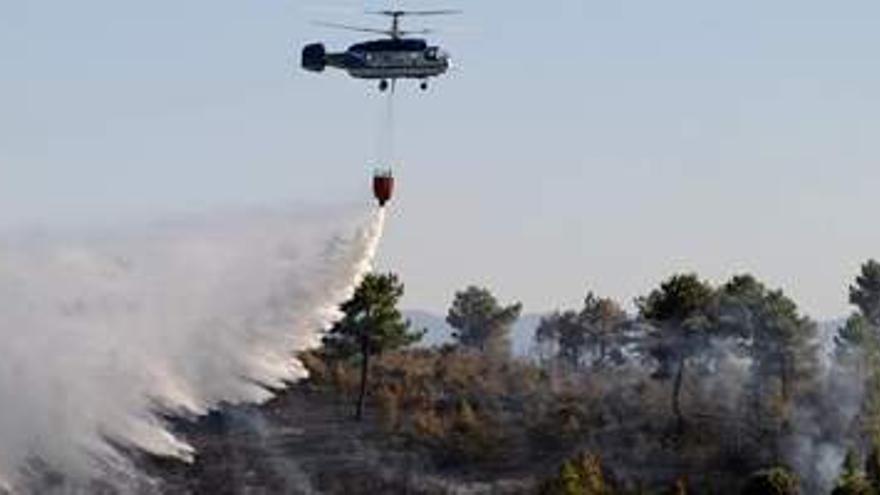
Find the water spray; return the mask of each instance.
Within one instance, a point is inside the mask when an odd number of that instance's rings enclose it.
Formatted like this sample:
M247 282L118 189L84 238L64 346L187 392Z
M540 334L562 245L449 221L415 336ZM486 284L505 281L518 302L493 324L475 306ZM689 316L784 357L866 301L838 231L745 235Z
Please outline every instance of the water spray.
M88 486L89 480L99 479L113 483L143 483L143 477L118 447L189 461L197 453L168 429L168 415L201 415L227 404L262 403L287 384L305 376L305 368L292 356L320 343L321 332L340 318L339 303L349 298L370 268L383 229L384 211L380 209L365 220L354 219L350 211L299 212L295 211L227 212L110 232L93 232L23 238L0 237L0 335L4 343L0 372L0 491L44 493L34 480L55 473L72 486Z

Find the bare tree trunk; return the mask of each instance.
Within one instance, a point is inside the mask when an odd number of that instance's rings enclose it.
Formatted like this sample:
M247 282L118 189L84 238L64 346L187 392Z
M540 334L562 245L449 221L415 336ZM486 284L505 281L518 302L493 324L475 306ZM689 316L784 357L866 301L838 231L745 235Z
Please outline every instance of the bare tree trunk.
M782 363L782 367L780 379L781 383L781 393L784 406L787 407L791 399L791 377L792 375L790 361L786 355L781 359Z
M782 368L780 376L781 394L782 403L781 414L782 426L787 431L791 426L790 420L791 412L791 404L793 397L794 379L793 360L786 355L781 358L782 364Z
M673 385L672 407L676 422L676 428L679 435L683 434L684 430L684 419L681 408L680 399L682 385L686 362L686 360L683 356L679 361Z
M367 391L367 385L369 369L370 350L369 347L369 336L365 331L361 337L361 352L362 356L360 389L356 407L355 418L358 421L362 421Z

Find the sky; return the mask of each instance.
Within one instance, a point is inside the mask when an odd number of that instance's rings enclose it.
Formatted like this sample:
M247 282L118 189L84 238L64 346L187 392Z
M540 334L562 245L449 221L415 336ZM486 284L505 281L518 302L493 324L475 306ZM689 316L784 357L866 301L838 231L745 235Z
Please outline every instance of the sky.
M397 96L395 173L399 182L377 266L400 274L407 288L404 306L444 312L455 291L471 284L488 285L503 302L520 300L530 312L577 305L588 289L627 303L676 271L695 271L716 284L744 270L785 291L816 319L847 314L847 287L864 259L880 256L877 210L880 182L880 4L874 0L829 1L797 0L719 2L557 0L551 3L490 0L479 2L410 0L397 3L410 8L462 7L465 15L429 21L439 31L431 36L455 56L455 69L422 94L414 84L402 84ZM362 9L388 6L380 2L295 2L291 0L150 0L0 0L0 226L7 228L70 222L104 222L128 215L150 215L242 205L301 204L306 205L371 204L369 181L376 160L384 100L373 85L333 71L318 75L298 70L299 51L306 42L323 41L332 49L343 49L361 36L314 26L316 19L383 27L384 20L357 14Z

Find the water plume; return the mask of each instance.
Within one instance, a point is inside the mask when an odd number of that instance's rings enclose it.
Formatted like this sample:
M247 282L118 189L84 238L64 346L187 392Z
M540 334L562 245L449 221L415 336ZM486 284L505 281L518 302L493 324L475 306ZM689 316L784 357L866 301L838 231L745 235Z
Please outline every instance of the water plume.
M382 230L384 215L381 209L367 219L349 212L296 212L288 210L265 210L204 215L133 228L6 237L0 240L0 480L7 491L28 491L28 472L39 465L73 483L86 483L97 478L121 480L140 478L121 449L131 448L186 460L195 455L191 446L168 431L167 415L200 415L221 405L265 401L288 382L305 376L304 367L291 356L297 351L318 344L321 331L339 318L338 304L349 296L370 267Z

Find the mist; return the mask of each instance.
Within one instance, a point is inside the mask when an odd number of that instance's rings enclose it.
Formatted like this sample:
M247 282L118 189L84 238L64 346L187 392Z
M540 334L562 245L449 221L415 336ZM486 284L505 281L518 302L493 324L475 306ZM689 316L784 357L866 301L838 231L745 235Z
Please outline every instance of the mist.
M356 211L303 211L281 208L219 212L170 218L116 228L69 229L25 234L0 234L0 336L3 346L0 373L0 487L22 492L36 471L50 471L75 484L100 479L119 485L148 483L123 452L130 449L186 460L192 459L195 449L169 431L169 417L199 415L225 404L260 403L272 397L274 391L306 375L293 353L319 344L319 333L338 318L338 304L347 298L370 267L385 221L381 210L368 214Z

